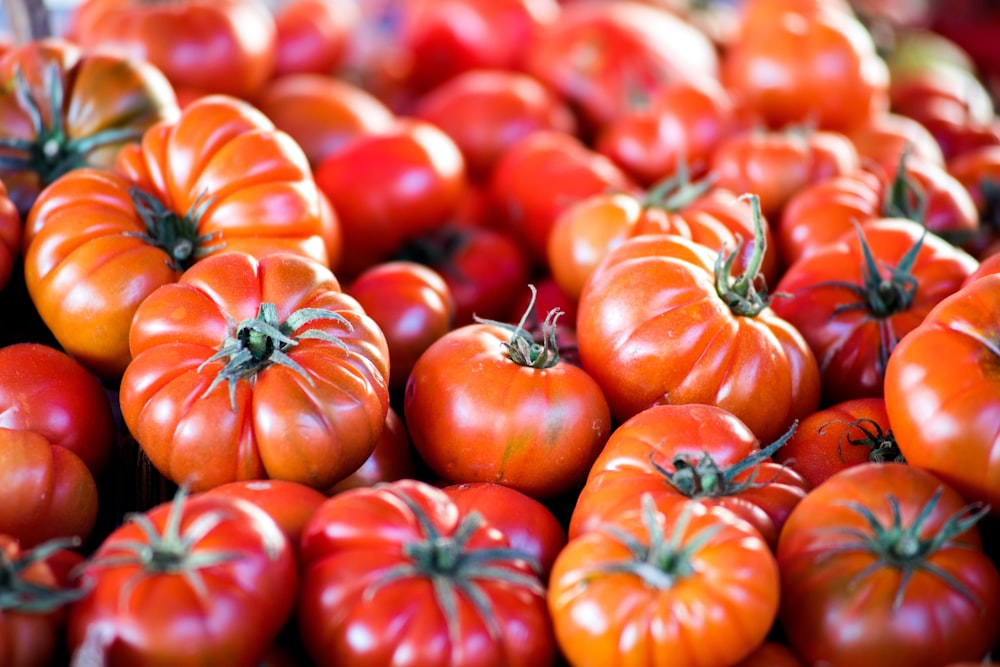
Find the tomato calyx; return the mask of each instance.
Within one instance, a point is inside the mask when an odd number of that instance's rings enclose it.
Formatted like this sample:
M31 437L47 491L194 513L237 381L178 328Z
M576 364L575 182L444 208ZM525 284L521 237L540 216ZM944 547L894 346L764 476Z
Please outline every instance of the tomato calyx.
M660 474L668 484L681 494L693 499L726 497L736 495L750 488L760 488L769 484L769 480L758 482L759 465L771 458L792 436L797 426L796 422L778 439L766 447L755 451L739 461L725 468L720 467L708 451L704 451L697 458L684 454L676 455L671 462L672 471L653 460L653 451L649 455L649 461L654 470ZM752 473L746 478L737 482L737 478L750 469Z
M688 166L685 160L680 160L674 175L668 177L653 185L644 198L643 205L644 209L655 208L661 209L671 212L681 211L694 201L708 192L715 184L717 180L716 175L711 173L696 182L691 180Z
M745 240L737 234L737 245L733 252L727 256L725 247L719 254L715 263L715 282L717 294L736 316L754 317L768 307L771 298L767 293L767 288L762 275L759 273L766 247L759 196L754 193L740 196L749 199L751 206L751 215L754 227L754 249L743 273L735 278L732 275L732 268L742 249Z
M900 610L908 583L916 572L926 572L939 578L980 609L983 605L968 588L948 572L930 561L931 556L943 548L965 546L955 539L971 528L989 512L989 506L981 502L970 503L949 517L935 534L925 539L920 537L942 494L944 488L939 486L911 523L904 527L898 500L892 493L887 496L892 515L891 525L884 525L870 508L856 501L844 500L838 503L859 513L867 521L869 532L846 527L837 531L856 538L856 541L838 545L832 549L831 554L863 552L871 554L876 560L857 574L848 585L857 585L864 577L886 567L901 571L901 577L893 601L892 610Z
M700 531L684 542L684 538L695 504L688 505L678 518L668 539L665 529L665 516L656 507L652 494L646 492L640 497L642 522L649 536L648 545L618 526L607 524L596 527L621 542L631 554L631 559L601 564L593 568L593 574L625 574L639 577L647 585L658 590L667 590L674 586L678 580L695 574L696 570L692 562L693 556L725 526L721 521Z
M297 372L312 385L314 381L310 375L286 353L303 339L317 339L337 344L346 350L346 345L337 337L327 332L313 328L298 331L304 326L317 320L332 320L343 326L349 331L353 330L351 323L338 313L318 308L303 308L295 311L283 322L279 322L276 304L265 302L259 305L257 317L245 319L236 326L235 335L226 338L218 351L199 365L198 372L211 363L225 358L225 363L214 378L203 396L207 396L220 384L225 381L228 385L231 407L236 410L235 390L240 379L250 379L272 364L278 364Z
M473 316L475 323L497 326L511 332L511 337L500 344L508 358L518 365L539 370L554 367L560 360L556 331L557 320L565 313L557 307L548 312L541 326L542 343L537 342L525 327L528 317L532 313L537 295L537 290L534 285L529 285L531 296L529 303L519 322L516 326L501 322Z
M207 254L222 248L224 244L208 245L212 239L221 235L221 230L202 235L198 234L199 220L212 202L212 198L198 197L191 209L182 216L170 210L153 195L137 187L132 187L129 192L136 211L146 226L146 234L134 234L149 244L163 250L168 256L168 267L181 272L188 268L196 261Z
M910 178L906 169L906 164L912 147L906 146L902 152L886 197L884 198L881 213L883 218L905 218L923 225L926 217L926 194L917 182Z
M900 450L891 430L883 431L878 423L868 418L860 418L853 421L835 420L825 423L819 427L818 433L822 434L825 428L834 424L846 425L838 440L838 457L844 462L842 446L844 440L855 446L861 446L869 448L869 462L884 463L890 462L905 463L905 458ZM863 437L850 437L850 432L855 428L862 432Z
M84 597L89 592L84 588L56 588L23 579L22 575L29 567L45 561L60 550L78 547L81 543L80 538L59 538L45 542L30 550L23 552L15 559L4 549L0 549L0 610L7 612L15 612L38 614L45 614Z
M424 577L430 580L438 604L444 614L453 645L460 643L462 634L459 626L458 595L466 598L478 612L492 638L499 639L503 634L497 623L490 601L479 582L485 581L502 582L527 589L540 596L545 596L545 590L540 581L541 566L532 556L520 550L509 547L470 549L468 543L475 533L482 528L485 520L477 511L464 515L452 535L442 535L422 508L406 493L399 489L391 489L392 493L404 504L417 520L422 540L405 543L402 551L412 561L390 569L364 593L364 599L370 600L381 588L398 580L413 577ZM532 576L500 565L515 560L525 561L536 575Z
M11 150L21 154L16 156L0 156L0 168L30 171L37 174L43 186L48 185L67 172L85 165L87 156L92 152L106 146L119 143L137 141L142 138L143 131L135 128L110 128L87 136L74 139L67 136L63 121L64 91L58 64L52 62L45 70L45 85L49 96L51 125L46 124L39 104L33 95L20 67L16 66L14 70L14 90L19 105L28 117L34 134L34 138L0 137L0 148Z

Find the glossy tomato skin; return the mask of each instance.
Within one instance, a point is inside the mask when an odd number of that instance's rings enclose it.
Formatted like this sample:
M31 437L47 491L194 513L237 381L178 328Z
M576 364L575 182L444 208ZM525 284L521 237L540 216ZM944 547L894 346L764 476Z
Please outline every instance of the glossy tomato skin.
M21 255L21 244L23 224L21 217L2 180L0 180L0 292L5 288Z
M96 655L107 665L220 664L248 667L256 665L290 616L300 582L293 550L281 530L266 512L247 500L203 493L186 499L178 517L174 502L160 504L144 514L158 536L169 536L174 529L183 540L185 558L172 569L158 570L155 563L136 562L135 546L155 543L136 520L116 528L87 560L81 574L90 593L70 608L66 638L73 653ZM167 522L172 519L178 522L172 530Z
M723 507L709 507L691 500L666 509L648 523L637 510L621 516L603 530L591 530L571 540L556 559L550 580L548 602L560 648L574 667L619 667L647 663L653 656L662 666L719 667L735 664L763 642L778 612L778 574L775 558L762 538L751 526ZM625 569L630 565L642 564L654 571L661 570L662 579ZM626 535L643 547L639 554L628 547Z
M275 61L272 77L278 77L291 73L313 73L332 76L344 58L349 34L360 22L360 10L357 4L349 0L287 0L273 10L275 27Z
M890 357L886 370L885 395L888 414L902 452L911 464L933 472L971 500L978 499L990 503L994 510L1000 505L1000 468L996 463L996 453L1000 447L1000 376L997 371L1000 312L1000 275L990 274L978 278L942 301L927 315L922 323L901 341Z
M873 536L875 523L890 530L899 520L899 530L916 530L918 540L928 541L943 530L950 517L968 518L973 511L955 490L924 469L899 463L865 463L837 473L811 492L792 512L781 535L777 555L782 581L781 626L792 645L811 664L822 663L866 667L896 662L917 667L937 665L984 656L1000 635L1000 578L995 565L982 550L977 526L956 530L935 549L917 548L894 564L889 554L880 555L865 546L866 536ZM919 530L911 528L921 515ZM887 535L882 544L893 544ZM905 568L910 567L910 576L904 577Z
M368 459L350 475L327 490L327 495L332 495L358 487L370 487L382 483L394 482L398 480L417 478L418 472L411 442L405 425L396 410L390 405L383 428L375 447Z
M271 478L300 482L323 491L361 466L370 454L382 429L388 407L388 350L384 334L354 299L343 293L334 275L319 263L289 254L270 254L258 260L244 253L230 252L207 258L188 270L179 282L163 286L144 301L135 315L130 338L133 359L122 378L120 401L125 424L156 467L169 479L198 491L236 480ZM238 340L251 337L243 325L261 323L261 304L273 304L277 321L297 343L281 353L294 363L290 367L271 354L278 342L265 343L259 365L239 366L238 350L255 355ZM288 324L290 317L304 309L317 318ZM213 358L227 343L238 347Z
M301 637L310 656L318 666L349 664L364 667L405 664L414 659L425 665L439 667L546 667L554 663L555 649L543 591L527 560L511 551L508 537L490 522L473 523L442 490L414 480L403 480L389 485L351 490L333 497L318 509L304 531L302 545L304 575L297 615ZM424 569L414 568L435 535L464 554L486 556L485 550L504 549L499 556L487 560L482 571L471 560L463 567L425 565ZM453 588L457 585L475 587L486 607L481 607ZM457 527L465 521L465 536L458 541ZM435 587L431 575L439 577Z
M116 433L112 406L101 382L78 362L61 350L43 344L26 342L0 347L0 427L38 432L52 444L65 448L80 457L94 475L99 475L110 459Z
M492 482L508 485L536 499L550 499L579 486L612 430L607 403L597 383L581 368L560 360L545 367L531 367L515 361L502 345L518 335L496 324L474 323L455 329L431 345L414 365L404 393L404 418L416 451L434 472L451 483Z

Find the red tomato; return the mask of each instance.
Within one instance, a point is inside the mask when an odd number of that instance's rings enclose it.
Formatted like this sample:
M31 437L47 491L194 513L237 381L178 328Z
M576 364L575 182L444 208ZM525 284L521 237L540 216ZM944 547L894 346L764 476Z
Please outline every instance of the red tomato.
M292 73L314 73L332 76L344 58L349 33L356 27L360 20L360 10L356 0L285 0L273 9L276 33L274 76L280 76Z
M70 608L66 637L75 659L108 665L147 666L169 664L210 664L255 667L291 615L299 585L295 556L284 534L266 512L249 501L217 494L203 494L188 498L182 489L171 503L163 503L115 529L87 560L81 574L88 594Z
M972 198L979 214L980 228L978 236L971 245L970 251L982 260L1000 252L1000 146L987 146L966 151L947 163L947 172L964 185Z
M478 513L463 513L444 491L418 481L402 480L396 483L342 492L321 505L305 528L302 543L303 580L298 608L299 630L309 655L318 667L334 666L372 667L413 662L441 667L550 667L555 661L555 649L541 581L521 552L511 547L509 537Z
M385 482L392 482L402 479L417 477L417 470L410 439L405 425L395 410L390 405L383 429L372 453L362 466L346 478L337 483L327 491L328 496L358 487L370 487Z
M14 201L11 199L4 183L0 179L0 292L5 288L13 273L14 267L18 265L21 253L23 222Z
M878 169L887 174L894 173L905 153L915 158L944 166L944 156L937 141L927 128L918 121L909 117L894 113L887 112L878 114L854 129L848 135L856 147L863 165L867 162L874 162Z
M774 641L766 641L745 658L733 667L804 667L802 661L792 649L785 645Z
M120 404L125 423L154 466L167 478L200 491L231 481L267 478L295 481L324 491L359 468L371 453L382 430L388 407L388 348L381 330L353 298L343 293L333 273L318 263L292 254L270 254L258 260L244 253L230 252L206 258L187 271L179 281L158 288L138 307L129 338L133 359L121 379Z
M984 514L982 506L970 505L952 488L921 467L896 463L866 463L841 471L812 491L790 514L779 541L777 557L781 580L781 629L808 664L830 664L863 667L897 664L930 667L983 657L1000 637L1000 572L982 549L976 522Z

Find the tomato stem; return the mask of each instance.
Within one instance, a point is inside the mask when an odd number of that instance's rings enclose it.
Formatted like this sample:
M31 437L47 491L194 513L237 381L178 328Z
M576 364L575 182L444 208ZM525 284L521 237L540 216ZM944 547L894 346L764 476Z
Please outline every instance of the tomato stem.
M737 245L733 252L727 256L725 247L718 255L715 265L716 292L736 316L754 317L768 307L770 301L760 271L766 247L766 236L763 226L763 218L760 206L759 196L753 193L740 196L749 200L751 208L751 216L754 228L754 247L743 273L734 279L731 274L734 263L739 256L744 244L744 239L737 234ZM756 287L761 282L761 288Z
M832 420L821 425L817 432L821 435L826 427L835 424L847 425L838 438L838 457L844 462L842 444L845 439L849 444L869 448L869 461L877 463L896 462L905 464L905 459L895 440L891 430L883 431L880 425L872 419L866 418L860 418L854 421L838 420ZM851 429L858 429L864 437L851 437Z
M0 549L0 611L7 612L17 611L22 613L41 614L50 612L85 596L89 591L82 587L62 589L24 580L21 575L31 566L46 560L59 551L79 547L82 542L78 537L58 538L45 542L30 550L21 553L17 559L12 559L6 550Z
M565 312L557 308L550 310L541 326L542 342L538 343L525 328L526 321L533 310L537 294L537 290L534 285L529 284L531 295L529 303L517 326L476 316L472 317L476 323L497 326L511 332L510 338L500 344L509 359L520 366L533 368L539 370L554 367L560 360L556 331L556 322Z

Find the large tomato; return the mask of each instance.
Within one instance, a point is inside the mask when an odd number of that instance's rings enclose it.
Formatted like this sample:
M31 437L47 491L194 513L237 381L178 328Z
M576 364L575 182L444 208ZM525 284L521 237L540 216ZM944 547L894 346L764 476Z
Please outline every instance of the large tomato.
M205 256L225 250L242 250L258 255L280 250L293 251L325 263L336 249L327 238L328 224L322 198L301 148L254 107L233 97L207 96L187 106L175 123L162 122L147 130L140 144L131 144L120 150L115 170L77 169L60 178L36 201L25 227L25 281L38 313L64 349L92 371L116 381L129 361L128 330L136 307L153 289L176 280L185 269Z
M744 272L734 277L730 270L739 250L720 254L714 265L709 249L670 235L649 235L632 238L608 254L586 281L578 306L577 335L581 364L602 388L615 418L622 421L655 404L703 403L724 408L742 420L761 441L774 441L796 420L814 411L818 404L820 390L818 364L800 332L773 312L760 288L757 274L765 247L758 200L754 196L755 249ZM647 240L669 236L678 253L669 254Z
M931 471L952 485L967 497L987 501L996 512L1000 507L1000 330L1000 274L989 274L972 281L942 301L903 339L890 356L885 375L885 397L888 414L902 453L912 465Z
M290 254L272 254L257 260L245 253L228 252L205 259L187 271L179 281L158 288L139 306L129 334L133 359L121 379L120 402L124 421L153 464L169 479L202 490L237 480L272 478L293 481L325 490L360 467L374 449L388 411L388 350L383 333L355 300L342 292L334 275L320 263Z
M902 664L914 667L935 667L957 661L983 658L1000 637L1000 572L982 549L976 522L984 513L983 507L969 504L952 488L923 468L899 463L865 463L839 472L811 492L789 515L776 550L781 579L781 626L793 647L811 664L848 665L862 667Z
M80 573L87 595L70 606L66 637L76 664L140 667L169 664L255 666L289 618L295 602L299 579L293 550L277 524L265 511L245 499L206 494L189 497L182 488L171 502L159 505L116 528L86 561Z
M621 667L650 664L681 665L688 667L727 667L740 661L764 641L777 615L779 600L779 576L774 556L761 536L747 523L723 507L710 507L694 501L682 502L660 511L649 496L643 496L635 509L611 522L572 539L556 559L549 583L548 604L559 646L574 667Z
M271 77L275 67L277 35L275 21L267 4L262 0L86 0L74 8L68 27L68 36L86 49L112 49L156 66L166 75L185 103L205 94L220 93L248 99Z
M75 44L60 38L50 37L30 41L13 48L0 59L0 176L6 183L10 195L22 216L26 216L40 190L65 173L82 166L111 167L119 148L129 143L137 143L146 129L156 122L175 119L178 111L174 90L162 73L151 64L112 53L83 51Z
M549 667L555 663L555 649L542 583L526 554L511 547L508 536L477 512L462 512L444 491L415 480L402 480L395 483L339 493L321 505L306 526L302 540L303 579L297 618L304 645L316 666L383 667L387 665L419 664L431 667Z

